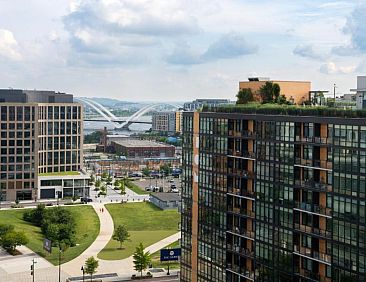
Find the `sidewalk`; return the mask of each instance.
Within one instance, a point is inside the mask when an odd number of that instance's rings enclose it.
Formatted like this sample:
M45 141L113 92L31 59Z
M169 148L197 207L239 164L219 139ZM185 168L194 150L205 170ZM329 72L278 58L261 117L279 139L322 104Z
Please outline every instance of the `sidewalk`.
M107 210L104 206L104 204L98 203L93 203L92 205L98 216L100 221L100 232L98 236L94 242L80 255L76 258L62 265L62 269L66 272L71 276L79 276L81 272L80 269L85 263L86 259L92 256L96 258L98 253L105 247L110 240L113 234L114 230L114 224L112 218ZM100 273L107 273L100 268L98 268L102 271L97 271ZM103 208L104 212L103 213L99 210Z

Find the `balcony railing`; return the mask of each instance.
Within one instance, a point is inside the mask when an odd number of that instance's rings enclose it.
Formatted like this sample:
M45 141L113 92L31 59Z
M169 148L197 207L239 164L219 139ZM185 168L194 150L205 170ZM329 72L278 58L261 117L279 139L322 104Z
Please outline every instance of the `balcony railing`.
M333 141L332 138L324 137L306 137L296 136L295 139L296 142L308 143L323 144L332 144Z
M295 228L295 229L299 230L305 233L315 234L316 235L329 238L331 237L331 232L326 230L314 227L304 225L297 223L294 224Z
M232 206L229 205L228 207L228 211L233 213L235 214L242 215L253 218L255 217L255 212L253 212L253 211L238 207Z
M228 263L227 266L227 270L233 272L242 276L248 279L253 280L254 280L255 276L255 272L247 269L243 266L241 267L237 265Z
M244 236L245 237L253 239L255 238L255 233L252 231L250 231L234 226L229 231L235 234Z
M305 159L301 158L295 158L295 165L297 165L313 167L330 170L332 169L332 163L328 161L324 160Z
M250 258L254 257L254 251L247 248L242 247L238 245L227 244L227 249L231 251Z
M332 214L331 209L326 207L314 204L310 204L308 203L295 201L295 206L297 209L306 211L322 215L331 216Z
M298 253L304 256L311 258L327 263L331 263L331 256L327 254L316 251L309 248L303 247L298 245L294 245L294 252Z
M320 279L322 279L322 278L319 273L317 273L304 269L297 267L295 267L294 271L296 275L302 276L303 277L307 277L305 278L310 279L314 281L325 281Z
M254 173L250 171L245 170L236 168L230 168L229 166L228 171L229 174L234 174L241 177L251 179L255 178L254 177Z
M321 182L316 182L313 180L295 180L295 186L302 188L325 192L331 192L332 190L332 185Z
M251 199L255 199L256 195L257 194L253 191L251 191L235 188L228 188L228 193L239 196L251 198Z
M228 155L231 156L229 155L237 157L252 159L255 159L256 157L255 153L251 151L245 151L230 149L228 149Z

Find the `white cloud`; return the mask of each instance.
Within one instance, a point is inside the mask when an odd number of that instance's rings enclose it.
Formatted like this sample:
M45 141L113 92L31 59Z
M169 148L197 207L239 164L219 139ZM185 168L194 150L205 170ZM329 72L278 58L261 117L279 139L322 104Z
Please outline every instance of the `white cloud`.
M21 60L23 56L19 53L18 48L18 43L15 38L12 32L8 30L2 29L0 29L0 56L13 60Z
M336 74L350 74L355 72L358 66L357 65L345 66L341 66L335 65L337 64L333 62L329 62L320 66L320 72L324 73L325 74L335 75Z

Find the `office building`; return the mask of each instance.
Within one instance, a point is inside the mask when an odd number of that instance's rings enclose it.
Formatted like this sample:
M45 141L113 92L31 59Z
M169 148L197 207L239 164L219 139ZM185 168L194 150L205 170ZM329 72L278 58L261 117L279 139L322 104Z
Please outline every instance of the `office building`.
M356 93L356 97L357 109L366 109L366 76L358 76L357 79L357 88L355 89L351 89L351 91Z
M181 281L356 281L366 281L366 115L361 112L353 112L352 119L349 111L331 111L300 107L295 111L288 112L274 109L270 110L250 110L243 108L230 108L230 113L224 108L215 108L208 112L183 113L183 140L182 239Z
M200 109L204 106L214 107L227 104L234 104L234 102L233 102L228 99L196 99L195 101L189 102L184 103L183 108L187 111L195 111Z
M176 129L176 112L170 111L166 112L157 112L153 113L152 118L152 131L157 132L171 133L175 133Z
M1 134L0 138L1 148L1 173L0 177L1 201L28 200L61 197L65 194L71 196L75 195L80 196L87 195L89 191L88 182L89 176L82 172L83 156L82 148L83 140L82 105L73 102L73 95L46 91L4 89L0 89L0 112ZM66 187L63 179L68 180ZM79 179L74 183L73 178ZM68 189L64 191L64 186ZM77 184L77 190L74 185Z
M287 99L287 100L291 101L295 104L301 104L311 99L310 98L311 82L305 81L287 81L271 80L268 78L263 78L256 77L252 78L249 78L248 81L239 82L239 89L251 89L254 96L257 101L261 100L259 93L260 88L266 84L266 82L270 82L275 83L279 85L281 90L281 95L284 95Z

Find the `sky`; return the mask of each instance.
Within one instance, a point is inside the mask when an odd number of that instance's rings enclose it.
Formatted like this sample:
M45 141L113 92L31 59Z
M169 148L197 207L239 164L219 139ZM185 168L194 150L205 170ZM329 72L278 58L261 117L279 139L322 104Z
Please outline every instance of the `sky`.
M282 0L74 0L0 0L0 88L45 89L70 93L82 97L107 97L130 101L186 101L198 98L225 98L234 99L238 89L238 82L254 76L267 77L277 80L302 80L311 81L313 90L332 90L335 82L338 94L349 93L350 88L356 88L356 75L366 75L366 1Z

